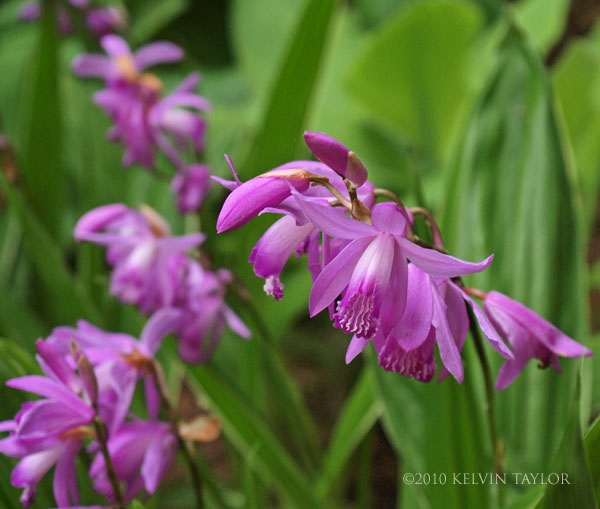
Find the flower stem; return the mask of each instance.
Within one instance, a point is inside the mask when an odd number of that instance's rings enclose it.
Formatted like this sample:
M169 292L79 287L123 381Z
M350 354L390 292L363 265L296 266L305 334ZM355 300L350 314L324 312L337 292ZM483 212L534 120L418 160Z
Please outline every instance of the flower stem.
M179 424L176 411L171 404L165 385L161 367L157 362L152 362L151 376L160 396L161 403L166 410L173 432L177 438L178 444L184 456L187 463L196 500L196 505L198 509L202 509L204 505L202 494L202 487L199 472L194 458L194 454L186 442L181 435L179 429Z
M414 215L420 215L424 217L429 225L433 236L434 244L437 248L446 251L441 237L441 233L439 227L432 214L426 209L422 207L413 207L408 210Z
M475 317L471 308L467 305L470 329L472 335L484 378L487 403L487 412L490 438L494 457L494 470L496 474L501 475L503 474L504 447L498 435L496 426L495 407L495 394L491 370L484 350L483 343ZM499 506L502 507L502 491L499 486L498 492Z
M123 496L121 492L121 488L117 474L110 456L107 444L108 436L107 428L105 423L97 414L93 420L93 424L98 442L103 456L107 473L109 478L117 508L121 509L125 507Z

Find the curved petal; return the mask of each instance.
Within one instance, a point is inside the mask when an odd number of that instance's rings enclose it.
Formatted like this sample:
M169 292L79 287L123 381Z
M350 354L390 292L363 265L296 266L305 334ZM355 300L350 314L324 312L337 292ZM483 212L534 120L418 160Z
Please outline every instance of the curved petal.
M77 486L77 480L75 468L75 462L76 456L82 445L81 441L71 440L66 445L57 461L54 475L53 484L54 496L59 507L69 507L79 504Z
M330 262L325 266L315 281L309 299L309 305L310 317L314 316L328 306L342 291L347 285L354 271L356 264L367 247L371 243L371 238L359 238L348 245Z
M80 241L87 240L87 236L103 229L113 221L126 214L129 210L126 205L120 203L116 203L98 207L88 212L81 217L77 223L74 232L75 240Z
M314 201L303 197L298 193L293 193L302 211L309 221L315 225L320 230L328 235L341 239L347 239L351 240L373 236L377 234L377 230L367 224L351 218L347 216L345 208L333 207L329 204Z
M569 337L549 322L522 304L498 292L489 292L485 302L486 309L496 307L503 309L524 327L531 332L533 336L552 352L557 355L565 357L578 357L583 355L588 356L593 354L590 350Z
M392 202L385 202L375 205L372 211L372 222L374 227L383 232L387 232L399 236L405 235L406 223L407 222L406 218L398 206Z
M306 189L310 182L306 179L296 179L292 180L281 177L267 177L256 177L244 183L232 191L225 201L217 220L217 232L219 233L240 227L249 221L265 208L279 205L291 192L290 185Z
M125 55L131 55L130 47L126 41L121 37L113 34L109 34L102 37L100 42L103 49L112 57L117 57Z
M175 62L181 60L184 55L183 49L173 43L160 41L148 44L137 50L134 54L134 59L137 67L140 71L157 64Z
M351 340L346 353L345 360L346 364L348 364L357 356L362 352L369 343L371 339L367 339L354 335Z
M358 186L362 185L367 179L367 171L364 165L357 156L341 143L333 138L324 133L320 133L305 131L304 136L304 140L311 151L316 157L343 177L347 178Z
M409 259L413 263L422 270L432 276L450 278L480 272L486 269L491 263L493 259L493 255L478 263L468 262L459 259L439 252L433 249L424 248L404 238L396 237L397 241Z
M449 326L446 315L446 306L442 298L436 285L432 281L431 285L433 298L433 313L432 324L435 329L436 338L442 362L447 369L458 382L462 383L464 379L464 371L461 356Z
M496 330L483 311L471 297L458 287L452 283L452 286L458 289L466 302L470 305L479 324L479 325L492 348L506 359L513 359L513 354L504 343L498 334Z
M89 419L93 418L93 409L62 385L52 380L42 376L36 375L22 377L13 379L6 381L7 386L29 392L61 402L72 410L83 416L90 416Z
M295 252L298 247L314 229L313 224L306 224L302 226L297 226L295 219L289 216L284 216L273 224L263 235L253 249L249 258L250 263L254 263L254 271L256 275L263 278L267 278L274 275L279 276L284 266L291 255Z
M413 264L408 264L408 270L407 287L406 291L407 295L406 305L402 316L394 328L394 335L400 346L407 351L417 348L423 344L428 336L432 325L433 315L433 297L432 284L429 276L420 270Z
M251 332L238 315L231 309L227 306L224 306L222 311L226 322L228 327L239 336L245 339L249 339L252 335Z
M174 308L161 308L153 314L145 326L141 334L141 343L145 345L149 353L153 355L159 348L163 338L167 335L176 331L180 324L182 316L182 312Z

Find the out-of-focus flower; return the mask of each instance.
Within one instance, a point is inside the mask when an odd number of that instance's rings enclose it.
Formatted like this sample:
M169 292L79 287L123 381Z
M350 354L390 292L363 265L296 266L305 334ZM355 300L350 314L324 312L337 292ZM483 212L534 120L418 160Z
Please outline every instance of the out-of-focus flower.
M492 291L484 298L484 307L485 311L496 328L510 343L515 358L507 360L501 369L496 384L497 391L507 387L518 375L532 358L540 359L540 368L551 366L558 372L562 372L558 357L576 357L593 355L590 350L567 336L549 322L522 304L498 292Z
M87 213L78 222L75 229L75 238L79 241L88 241L107 247L107 260L113 267L111 278L111 294L118 296L124 302L136 304L145 313L150 313L160 308L173 306L176 292L179 284L179 275L186 260L184 253L202 243L205 237L200 233L176 237L171 235L168 225L158 214L148 207L143 207L141 212L129 208L120 203L102 206Z
M42 396L44 399L25 403L13 421L6 421L0 424L0 431L11 431L10 436L0 441L0 453L21 459L13 471L11 477L12 486L24 488L21 498L22 505L27 506L33 504L37 485L46 473L55 465L54 492L58 506L67 506L78 503L75 469L75 457L83 445L84 438L94 438L94 432L90 426L95 416L95 411L92 405L97 395L89 391L95 384L80 378L57 350L40 341L38 347L40 364L46 373L47 377L35 375L13 379L6 382L7 386Z
M144 487L148 494L154 493L158 487L162 478L169 468L177 449L177 440L168 423L157 421L145 421L137 420L123 424L117 432L113 433L108 442L108 450L118 478L126 483L125 499L130 502ZM114 500L113 490L106 471L103 455L97 455L90 469L90 476L94 479L94 489L103 494L110 500Z
M210 170L205 165L197 164L175 174L171 184L172 189L177 198L177 205L180 212L185 213L196 211L200 206L210 190L211 184L211 178Z
M122 10L116 7L109 6L104 8L92 9L86 14L86 23L91 32L98 37L101 37L108 34L124 30L126 26L126 20Z
M186 274L180 289L178 300L182 312L181 327L178 334L179 339L180 355L186 362L197 363L206 362L210 357L218 345L227 326L244 340L250 338L251 333L235 312L226 303L224 298L227 287L232 278L231 273L223 269L215 273L203 270L196 261L190 260L186 267Z

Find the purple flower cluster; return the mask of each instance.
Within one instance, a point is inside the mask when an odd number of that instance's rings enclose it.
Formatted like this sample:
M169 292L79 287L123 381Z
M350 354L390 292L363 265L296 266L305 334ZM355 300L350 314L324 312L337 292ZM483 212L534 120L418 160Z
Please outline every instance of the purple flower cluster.
M485 299L485 313L463 288L460 277L482 271L492 262L493 255L478 263L464 261L445 254L441 246L423 246L413 234L414 215L398 200L376 203L376 198L392 194L378 190L367 180L367 170L359 158L342 144L324 134L307 132L304 138L310 150L322 162L302 161L290 162L244 183L220 181L232 191L225 201L217 222L217 231L222 232L240 227L257 215L270 212L284 215L259 240L249 257L256 274L265 279L265 292L277 299L283 298L283 285L280 280L281 271L291 254L306 254L313 282L309 303L311 317L327 308L335 326L352 336L345 361L350 362L372 341L379 358L379 364L388 370L426 382L434 379L437 368L435 353L436 344L442 363L440 379L450 374L461 384L464 377L461 353L469 328L469 307L492 348L506 359L497 382L498 390L507 386L533 357L541 359L543 364L559 368L557 356L574 357L592 354L589 350L566 336L532 311L500 294L492 292ZM499 334L509 341L512 352L505 346Z
M81 218L75 227L75 238L79 241L88 241L106 247L106 260L113 268L110 285L111 294L119 298L122 302L134 304L145 314L157 313L166 308L179 310L179 318L175 333L178 339L182 358L188 362L205 362L215 349L226 327L244 338L250 338L250 331L224 300L226 290L232 275L226 270L212 272L203 268L199 261L185 253L203 243L204 237L202 233L174 237L164 219L146 205L139 211L129 208L122 204L110 204L90 211Z
M108 135L109 139L122 143L126 149L122 162L126 167L136 163L148 169L154 169L157 151L161 151L177 170L171 188L176 194L180 212L191 212L197 210L210 188L210 172L203 164L187 163L183 153L192 152L195 156L203 151L206 122L200 113L211 109L210 103L194 92L200 80L199 73L192 73L168 95L163 96L163 84L156 75L145 71L152 66L180 61L183 57L183 50L170 42L153 42L132 53L126 41L115 35L107 35L101 38L101 45L108 55L82 54L75 58L72 65L74 72L80 76L98 78L104 80L105 88L94 95L95 102L106 111L114 124Z
M57 10L57 25L60 31L65 35L73 32L74 26L73 22L69 13L69 8L75 9L81 12L84 17L87 27L94 36L101 37L107 34L122 31L125 27L126 23L125 16L122 10L113 6L95 7L91 0L69 0L61 5L59 4ZM22 6L19 12L19 20L29 22L39 19L41 12L40 2L35 0L26 3Z
M126 334L105 332L84 321L78 322L77 327L57 327L47 339L37 341L37 359L43 373L9 380L7 386L42 396L40 400L24 403L13 420L0 423L0 430L11 434L0 442L0 453L20 459L11 476L12 485L23 489L21 501L25 507L33 504L37 485L47 472L54 467L54 494L59 508L79 504L75 467L76 456L82 450L95 456L89 472L95 489L112 502L115 498L101 451L102 445L108 449L118 480L125 485L125 500L130 501L144 488L148 494L155 492L177 450L177 440L171 424L158 420L161 404L153 356L161 344L163 337L176 329L180 316L180 311L165 308L153 315L142 332L140 340ZM145 420L131 413L130 406L138 381L143 381L148 416Z

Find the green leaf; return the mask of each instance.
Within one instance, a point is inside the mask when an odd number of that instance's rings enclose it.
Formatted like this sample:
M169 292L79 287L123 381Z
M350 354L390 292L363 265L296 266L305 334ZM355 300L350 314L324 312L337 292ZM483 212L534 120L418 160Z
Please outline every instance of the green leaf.
M326 44L331 19L337 4L337 0L308 0L281 68L272 86L270 100L264 112L260 127L250 153L242 168L244 174L253 176L292 159L300 142L307 111L314 88L318 70Z
M443 0L428 0L414 3L401 10L366 41L348 75L347 88L375 117L398 131L410 142L425 150L432 151L439 161L447 149L460 122L461 112L464 108L467 87L466 66L469 47L482 24L479 10L469 3Z
M579 187L583 201L587 230L592 227L595 217L600 181L600 146L597 142L600 136L600 123L598 119L600 115L600 51L597 40L587 38L574 41L569 46L554 68L552 74L554 89L564 117L566 129L573 151Z
M585 436L585 447L594 491L595 491L596 500L600 500L600 418L597 418Z
M131 26L131 41L136 46L148 41L175 19L186 11L189 5L189 0L144 0L141 2L136 2L132 9L131 15L132 19Z
M520 2L513 6L514 18L532 40L537 48L544 53L548 51L554 43L558 41L568 18L569 0L528 0Z
M297 507L318 507L318 503L313 493L313 489L308 478L301 471L279 442L264 419L231 384L226 381L219 372L209 366L191 368L190 372L194 380L210 402L214 410L223 421L223 432L238 449L243 458L250 453L254 455L252 461L258 474L267 485L275 484L285 496L289 497Z
M566 142L560 136L547 74L538 55L524 40L516 29L510 27L500 48L495 71L473 114L447 176L447 202L441 229L451 254L467 259L479 259L494 252L494 264L484 273L467 281L485 291L498 290L524 303L577 340L585 343L587 316L583 281L581 219L563 148ZM510 471L548 472L548 458L556 450L573 390L577 362L571 359L562 359L563 375L536 369L532 361L512 385L497 395L498 428L506 449L506 468ZM503 360L494 355L493 365L496 372Z
M383 407L380 401L375 395L373 383L373 374L371 370L365 369L346 400L344 406L337 419L327 451L324 455L322 465L315 490L318 497L325 498L328 494L335 479L341 473L352 453L373 427L382 413Z
M569 409L567 423L558 453L553 463L552 472L558 475L562 481L555 484L549 482L543 499L537 507L541 509L553 509L559 507L571 507L581 509L596 509L597 505L594 490L594 486L588 465L580 421L580 386L578 382L575 393Z
M101 315L78 280L74 279L64 262L61 251L47 231L24 202L19 192L14 189L0 172L0 188L7 194L11 211L19 219L24 236L26 251L44 288L44 305L55 323L71 323L80 318L87 318L99 326L102 322Z
M20 116L20 135L17 147L22 163L25 195L38 219L55 239L60 230L65 181L61 155L61 115L58 76L58 37L54 2L44 1L42 5L41 29L37 49L34 54L29 77L24 81L25 85Z

